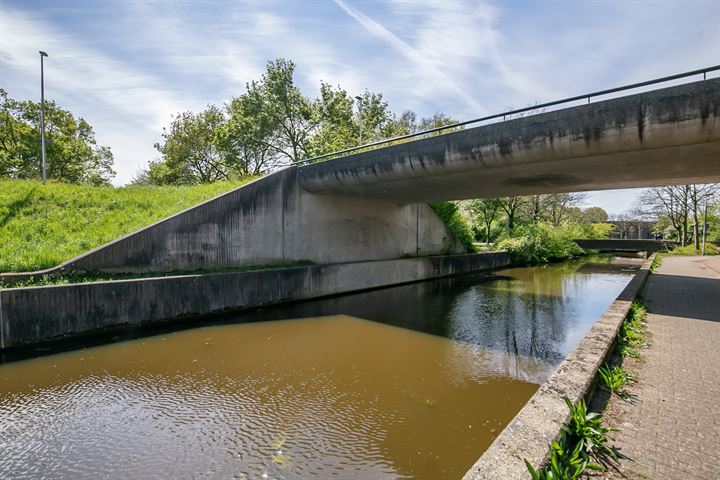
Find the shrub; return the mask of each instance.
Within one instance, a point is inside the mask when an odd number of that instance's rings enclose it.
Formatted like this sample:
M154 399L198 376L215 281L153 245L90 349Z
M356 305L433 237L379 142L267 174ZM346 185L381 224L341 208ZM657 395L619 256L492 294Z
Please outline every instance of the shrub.
M451 201L443 201L429 204L436 213L458 240L462 242L468 250L472 250L473 237L474 237L472 229L468 221L461 213L457 204Z
M522 263L543 263L553 260L567 258L584 253L563 228L541 223L518 226L513 232L511 236L506 236L497 242L496 248L509 251L514 261Z
M694 245L690 244L682 247L678 246L673 249L672 254L685 256L689 256L700 255L701 253L702 245L699 250L695 250ZM716 246L711 243L706 242L705 251L706 255L718 255L720 252Z
M569 223L562 227L572 239L604 239L609 238L609 236L615 229L614 225L606 223Z

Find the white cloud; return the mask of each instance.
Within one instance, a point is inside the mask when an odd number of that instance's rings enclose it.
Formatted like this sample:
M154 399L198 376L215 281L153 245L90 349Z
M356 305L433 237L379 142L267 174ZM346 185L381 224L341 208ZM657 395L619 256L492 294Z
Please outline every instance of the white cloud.
M423 52L414 48L376 21L341 0L334 0L336 4L371 33L385 42L415 64L421 75L416 81L420 82L427 81L433 82L436 89L449 88L458 94L473 107L480 112L484 111L475 98L468 93Z

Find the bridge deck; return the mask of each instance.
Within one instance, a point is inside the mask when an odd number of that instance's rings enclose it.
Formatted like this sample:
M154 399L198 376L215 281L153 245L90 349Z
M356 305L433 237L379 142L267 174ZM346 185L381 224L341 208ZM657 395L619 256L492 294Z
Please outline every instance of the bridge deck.
M720 182L720 79L716 78L603 101L435 136L302 167L299 172L300 186L309 192L378 198L403 203L422 202L434 200L517 195L571 191L641 187L657 185Z

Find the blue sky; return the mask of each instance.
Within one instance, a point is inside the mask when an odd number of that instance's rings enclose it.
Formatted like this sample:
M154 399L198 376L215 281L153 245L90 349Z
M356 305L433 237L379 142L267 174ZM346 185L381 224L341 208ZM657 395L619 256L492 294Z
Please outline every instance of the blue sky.
M366 89L384 93L394 111L412 109L424 116L440 111L461 119L638 81L720 63L720 1L708 1L501 1L409 1L364 2L356 0L229 2L209 1L66 0L62 1L0 0L0 85L14 98L38 98L39 85L38 49L47 50L46 95L93 124L99 144L110 145L116 157L117 184L126 183L137 170L158 155L153 146L175 112L200 109L209 104L221 104L242 93L245 83L259 77L267 60L281 56L297 62L297 81L306 94L316 96L320 80L340 85L355 95ZM619 214L631 206L637 191L593 192L588 202Z

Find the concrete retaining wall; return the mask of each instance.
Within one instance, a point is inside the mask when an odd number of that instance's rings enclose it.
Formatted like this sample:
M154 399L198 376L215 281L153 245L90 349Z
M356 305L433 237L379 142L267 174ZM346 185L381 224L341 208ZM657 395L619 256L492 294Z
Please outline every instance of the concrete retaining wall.
M609 354L621 325L628 313L632 303L644 285L655 256L653 255L646 262L626 287L547 381L543 383L534 395L500 434L470 470L464 475L463 480L526 480L531 477L524 463L524 458L537 470L546 463L549 453L549 443L558 439L561 429L569 420L569 412L563 399L564 395L575 403L589 395L593 386L597 371Z
M0 290L0 348L14 347L126 324L141 324L290 301L313 298L440 277L481 271L509 266L509 255L505 252L474 254L348 263L320 266L304 266L243 272L166 277L57 286L7 289Z
M399 258L405 256L418 256L463 253L468 252L427 204L402 204L373 200L311 194L298 187L296 166L265 177L75 258L57 267L45 271L19 274L0 274L0 281L10 282L38 275L66 270L72 271L141 273L202 270L300 262L324 264Z

